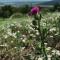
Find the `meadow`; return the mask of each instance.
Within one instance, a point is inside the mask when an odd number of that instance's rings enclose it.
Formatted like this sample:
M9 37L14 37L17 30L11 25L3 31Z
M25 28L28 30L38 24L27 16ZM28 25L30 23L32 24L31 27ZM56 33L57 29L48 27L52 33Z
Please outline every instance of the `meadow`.
M27 16L23 16L19 18L17 17L12 18L14 17L5 18L7 19L1 18L0 19L0 60L46 60L44 57L42 52L41 51L41 43L38 39L39 33L38 31L33 29L32 21L34 18L30 16L26 15ZM41 14L42 16L40 24L41 26L41 30L43 26L43 30L44 29L46 28L48 31L48 33L44 41L46 53L48 58L48 60L60 60L60 44L59 46L60 42L60 20L59 22L60 18L60 12L52 12L54 13L50 12L48 12L44 14L42 12Z

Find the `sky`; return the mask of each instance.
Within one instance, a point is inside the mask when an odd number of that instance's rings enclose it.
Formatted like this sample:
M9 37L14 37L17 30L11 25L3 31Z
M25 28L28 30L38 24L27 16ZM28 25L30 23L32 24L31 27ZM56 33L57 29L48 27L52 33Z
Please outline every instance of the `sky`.
M36 1L52 1L50 0L0 0L0 2L15 2L26 1L33 1L31 2Z

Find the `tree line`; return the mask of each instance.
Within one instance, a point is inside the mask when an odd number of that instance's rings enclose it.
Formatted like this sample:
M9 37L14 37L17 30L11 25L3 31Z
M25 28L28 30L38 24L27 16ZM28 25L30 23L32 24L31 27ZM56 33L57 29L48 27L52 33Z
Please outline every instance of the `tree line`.
M6 6L1 6L0 9L0 17L3 18L9 18L12 14L17 13L27 14L29 12L30 8L28 5L23 6L19 7L15 7L10 5L4 5Z
M20 7L16 7L9 5L4 5L6 6L1 6L0 9L0 17L3 18L9 18L12 14L17 13L27 14L30 10L32 8L28 5L25 5ZM58 11L60 11L60 5L59 4L55 4L53 8L49 9L50 12L53 12L57 10ZM46 8L45 7L45 9L46 9Z

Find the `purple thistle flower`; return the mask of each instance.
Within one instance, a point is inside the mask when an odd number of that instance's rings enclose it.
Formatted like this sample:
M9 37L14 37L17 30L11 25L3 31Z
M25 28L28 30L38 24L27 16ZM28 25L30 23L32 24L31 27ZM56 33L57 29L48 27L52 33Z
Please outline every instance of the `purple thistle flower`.
M31 12L32 15L35 15L41 11L41 8L36 6L34 7L32 7Z

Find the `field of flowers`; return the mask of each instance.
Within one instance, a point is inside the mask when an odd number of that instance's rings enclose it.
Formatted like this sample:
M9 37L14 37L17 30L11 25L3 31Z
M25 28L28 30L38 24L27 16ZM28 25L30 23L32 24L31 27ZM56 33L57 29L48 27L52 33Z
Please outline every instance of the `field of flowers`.
M40 35L38 30L36 28L39 26L33 26L37 23L34 22L33 24L32 20L34 20L34 18L30 16L28 16L28 15L24 17L17 18L13 19L15 18L9 18L4 20L0 19L0 60L60 60L60 12L52 12L54 13L49 12L44 14L42 12L41 14L41 18L40 25L43 36L44 40L44 46L46 55L44 57L44 53L42 51L43 48L41 46L41 42L39 38ZM47 59L44 58L47 56Z

